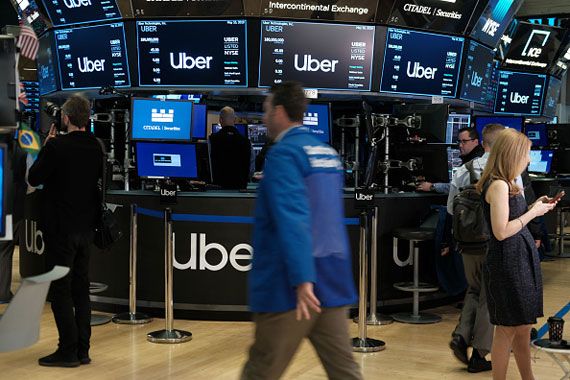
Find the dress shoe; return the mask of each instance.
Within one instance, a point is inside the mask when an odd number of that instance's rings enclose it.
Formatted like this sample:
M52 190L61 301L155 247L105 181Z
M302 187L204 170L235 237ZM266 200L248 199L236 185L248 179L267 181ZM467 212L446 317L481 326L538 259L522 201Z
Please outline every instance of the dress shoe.
M461 335L455 335L449 344L449 346L453 352L454 355L458 360L467 365L469 363L467 355L467 344L464 339Z
M480 355L476 349L474 349L468 365L468 373L477 373L487 371L492 371L492 362L488 361L482 356Z
M61 351L57 351L52 354L44 357L43 357L38 360L39 365L43 366L56 367L66 367L68 368L73 367L77 367L80 365L80 361L75 357L69 355L65 355L60 352Z
M91 363L91 359L88 354L78 354L80 364L83 365L89 364Z

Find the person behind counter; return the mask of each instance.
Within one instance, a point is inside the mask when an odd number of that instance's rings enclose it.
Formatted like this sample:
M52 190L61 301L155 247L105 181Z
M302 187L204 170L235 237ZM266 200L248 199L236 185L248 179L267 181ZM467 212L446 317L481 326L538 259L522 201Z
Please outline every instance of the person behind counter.
M251 159L251 145L248 139L240 134L235 127L235 120L236 118L234 109L230 107L224 107L220 112L219 122L222 127L220 131L213 134L209 138L213 183L220 186L225 189L246 189L250 175Z

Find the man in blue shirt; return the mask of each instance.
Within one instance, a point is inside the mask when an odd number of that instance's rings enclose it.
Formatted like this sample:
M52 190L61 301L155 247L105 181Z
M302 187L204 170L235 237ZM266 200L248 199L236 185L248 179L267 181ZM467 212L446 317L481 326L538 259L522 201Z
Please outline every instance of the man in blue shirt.
M255 341L250 350L250 355L242 374L242 379L277 379L282 375L303 339L307 336L316 350L330 379L362 379L359 367L353 359L347 320L347 307L356 301L347 232L344 223L344 210L342 197L343 181L342 166L335 150L313 137L308 129L302 126L306 103L303 90L299 83L286 82L273 88L264 103L264 122L272 139L276 142L267 156L264 175L259 187L256 208L256 221L254 231L254 254L249 283L250 306L256 323Z

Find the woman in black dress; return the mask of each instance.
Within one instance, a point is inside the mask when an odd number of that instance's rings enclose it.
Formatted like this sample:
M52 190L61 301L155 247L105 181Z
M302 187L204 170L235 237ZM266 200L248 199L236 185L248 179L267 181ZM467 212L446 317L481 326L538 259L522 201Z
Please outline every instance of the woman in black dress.
M514 354L522 380L534 380L531 366L530 341L530 331L537 318L543 316L542 304L542 281L540 263L534 240L526 226L531 220L548 212L557 204L544 195L528 208L521 188L515 184L515 178L519 176L528 165L531 143L525 135L512 129L507 129L500 132L494 145L482 176L477 186L484 199L486 219L492 230L487 259L483 269L483 274L491 323L496 326L492 348L493 380L504 380L506 376L511 348Z

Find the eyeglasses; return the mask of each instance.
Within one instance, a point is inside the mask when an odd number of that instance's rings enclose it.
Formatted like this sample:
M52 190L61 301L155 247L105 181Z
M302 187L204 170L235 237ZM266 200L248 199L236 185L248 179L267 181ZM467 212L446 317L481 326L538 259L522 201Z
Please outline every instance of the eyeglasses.
M471 141L477 140L475 139L468 139L460 140L462 139L458 140L457 141L457 142L459 145L466 144Z

